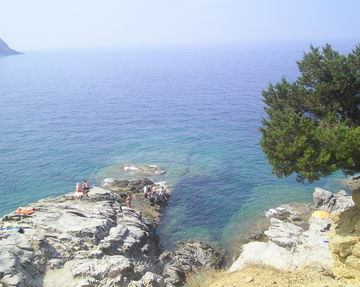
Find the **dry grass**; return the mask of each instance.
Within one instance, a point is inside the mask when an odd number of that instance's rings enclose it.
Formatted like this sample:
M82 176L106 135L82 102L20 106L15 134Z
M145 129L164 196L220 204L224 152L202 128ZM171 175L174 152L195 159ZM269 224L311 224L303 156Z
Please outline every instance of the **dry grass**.
M199 287L204 286L205 282L210 282L215 281L221 277L225 271L218 270L214 270L204 269L203 270L199 270L198 272L190 274L187 276L186 283L185 287Z
M188 277L186 287L352 287L359 286L337 279L333 278L327 274L318 271L306 269L293 271L280 270L271 266L263 265L248 265L247 267L241 270L234 272L207 270L200 271Z

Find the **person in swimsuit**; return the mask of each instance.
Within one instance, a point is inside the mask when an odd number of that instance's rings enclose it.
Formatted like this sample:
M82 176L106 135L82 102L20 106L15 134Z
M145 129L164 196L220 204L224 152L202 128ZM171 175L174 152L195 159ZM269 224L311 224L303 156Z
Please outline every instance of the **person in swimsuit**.
M90 189L89 184L86 180L84 180L82 186L82 187L84 194L87 194L88 193Z

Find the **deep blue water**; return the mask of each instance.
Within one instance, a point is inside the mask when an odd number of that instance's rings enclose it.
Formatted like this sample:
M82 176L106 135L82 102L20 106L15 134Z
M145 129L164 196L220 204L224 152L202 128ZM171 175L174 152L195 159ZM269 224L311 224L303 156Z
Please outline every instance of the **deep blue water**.
M293 79L297 76L296 60L300 59L309 43L296 43L279 44L260 43L238 45L203 47L159 47L110 49L99 51L30 52L23 55L0 58L0 215L42 198L59 195L72 191L75 184L85 178L96 184L104 177L124 177L121 167L124 163L139 164L157 164L166 170L166 174L153 179L167 181L172 186L172 196L159 229L164 246L181 239L198 238L224 245L230 238L238 235L250 220L268 208L287 202L298 201L310 201L313 188L319 186L335 191L340 188L339 174L311 185L297 183L294 178L279 179L274 176L258 143L260 136L258 129L263 112L261 90L282 77ZM335 47L347 52L352 48L354 42L335 43Z

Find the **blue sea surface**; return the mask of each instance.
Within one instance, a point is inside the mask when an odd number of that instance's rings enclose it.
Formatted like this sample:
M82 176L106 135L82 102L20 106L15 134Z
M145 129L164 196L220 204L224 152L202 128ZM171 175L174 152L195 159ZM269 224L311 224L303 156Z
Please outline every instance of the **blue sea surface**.
M259 145L260 134L258 130L261 118L264 114L261 91L284 76L291 81L298 75L296 63L308 47L308 43L256 43L205 47L201 46L125 48L81 51L31 52L22 55L0 58L0 216L44 197L61 195L73 191L75 183L87 178L93 184L99 184L104 177L127 178L122 168L124 164L156 164L167 172L163 175L152 178L157 181L166 181L171 187L172 195L158 230L164 246L171 246L175 241L195 238L226 246L230 238L238 236L249 222L264 211L281 203L310 201L314 186L320 186L336 192L341 186L341 173L312 184L298 184L293 177L279 179L274 176ZM354 43L335 43L335 47L348 53Z

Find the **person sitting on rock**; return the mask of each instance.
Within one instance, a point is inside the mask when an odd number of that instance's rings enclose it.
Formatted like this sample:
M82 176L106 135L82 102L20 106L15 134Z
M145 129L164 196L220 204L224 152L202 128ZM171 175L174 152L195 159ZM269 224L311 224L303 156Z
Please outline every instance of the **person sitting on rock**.
M82 192L79 182L78 184L77 182L74 194L75 197L80 199L84 194L83 190Z
M89 182L85 180L84 179L82 186L83 193L86 194L88 193L90 189Z

